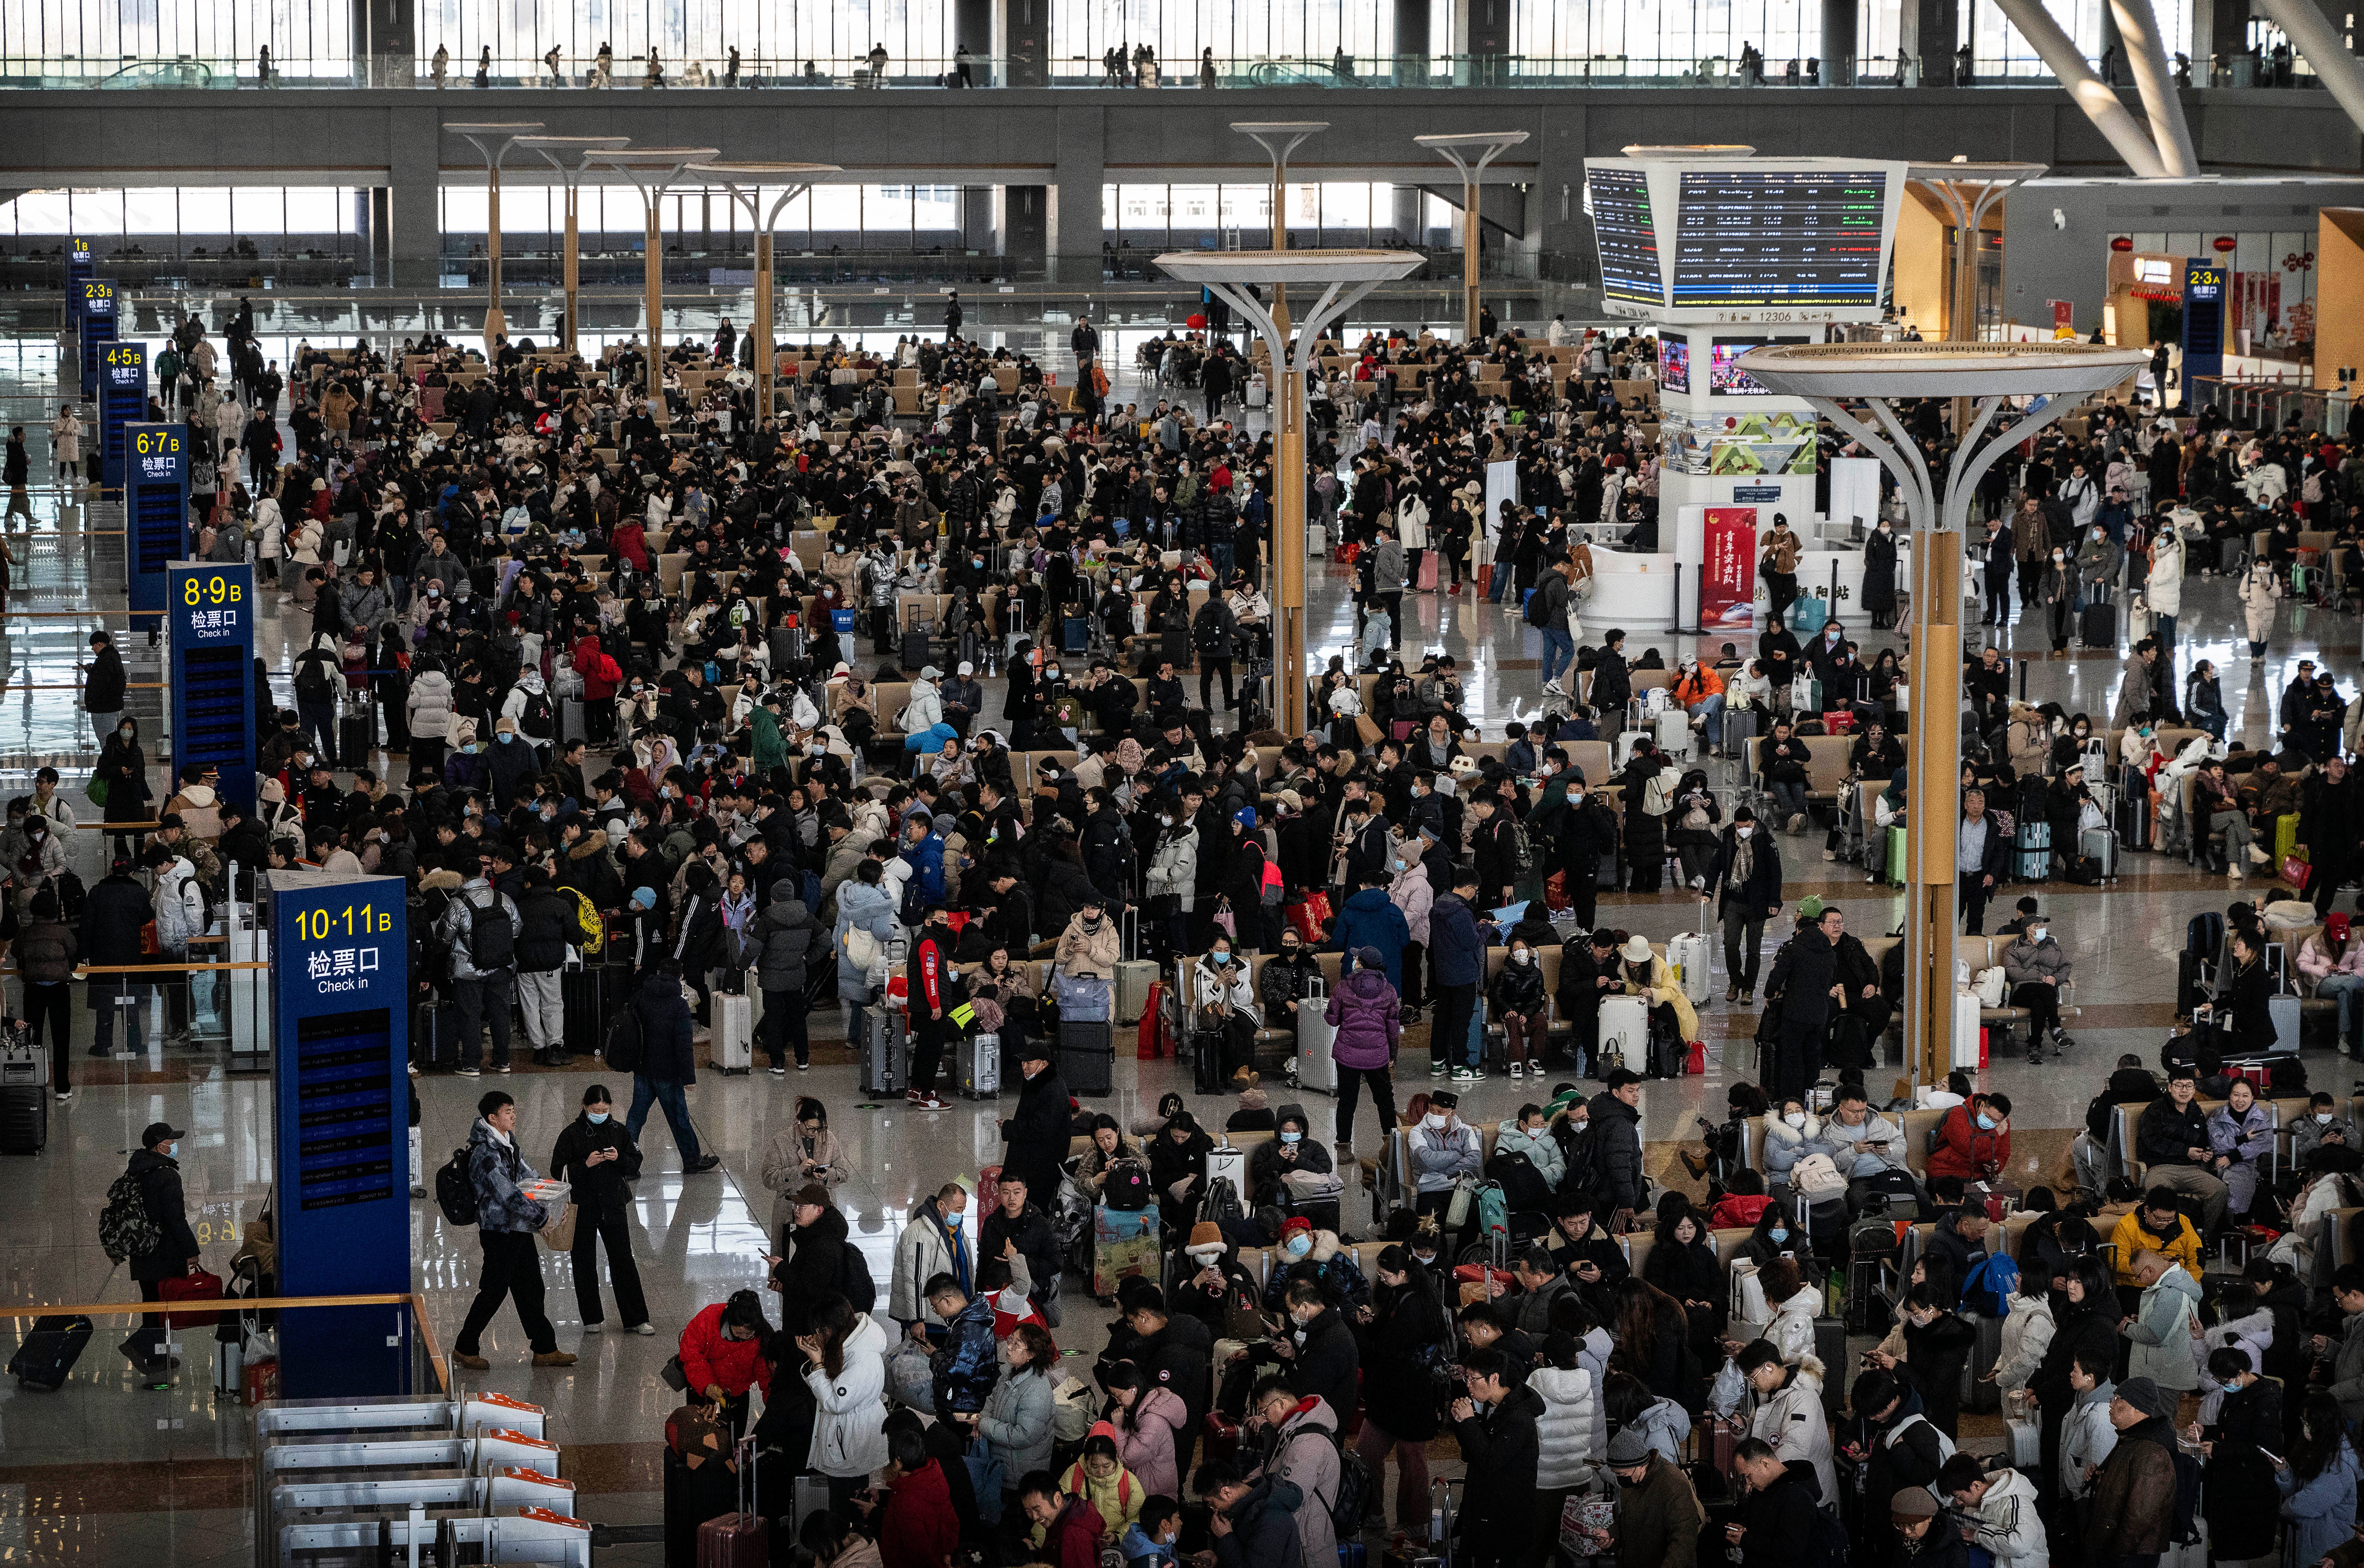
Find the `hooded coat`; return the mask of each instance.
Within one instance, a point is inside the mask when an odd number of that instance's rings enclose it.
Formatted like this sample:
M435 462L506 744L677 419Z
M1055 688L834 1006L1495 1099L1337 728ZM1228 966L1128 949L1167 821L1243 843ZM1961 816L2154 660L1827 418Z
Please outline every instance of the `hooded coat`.
M1338 1496L1341 1463L1335 1439L1338 1418L1333 1407L1321 1396L1304 1395L1267 1443L1264 1459L1249 1479L1268 1475L1297 1487L1305 1500L1295 1514L1303 1562L1308 1564L1328 1564L1338 1561L1338 1545L1330 1509Z
M1325 1021L1336 1028L1332 1055L1340 1067L1360 1070L1384 1069L1392 1062L1400 1035L1400 1000L1397 990L1384 971L1358 969L1344 978L1332 993L1324 1013Z
M884 1352L887 1347L886 1334L874 1316L860 1316L843 1346L842 1371L832 1379L822 1365L810 1365L804 1377L819 1406L808 1467L836 1478L866 1477L886 1461Z
M803 903L795 881L786 876L774 884L772 898L760 917L755 932L760 941L758 963L760 987L765 991L802 994L806 986L808 958L819 938L819 927Z
M1822 1404L1825 1370L1821 1360L1807 1354L1787 1369L1782 1385L1762 1397L1750 1417L1748 1434L1768 1442L1783 1462L1810 1465L1825 1495L1838 1495L1830 1425Z
M2201 1287L2180 1264L2169 1267L2156 1282L2143 1290L2137 1312L2121 1331L2129 1341L2128 1377L2149 1377L2161 1388L2189 1393L2199 1388L2199 1374L2191 1350L2191 1327L2201 1303Z
M1539 1396L1544 1406L1538 1420L1537 1485L1544 1490L1576 1486L1595 1456L1597 1395L1591 1372L1581 1366L1566 1370L1546 1363L1532 1372L1526 1386Z

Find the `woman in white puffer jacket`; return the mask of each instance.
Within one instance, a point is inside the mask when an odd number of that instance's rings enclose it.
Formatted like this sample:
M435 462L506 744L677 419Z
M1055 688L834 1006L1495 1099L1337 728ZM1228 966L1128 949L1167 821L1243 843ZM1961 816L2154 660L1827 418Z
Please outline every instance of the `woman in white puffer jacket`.
M1592 1373L1579 1363L1579 1347L1573 1336L1559 1333L1547 1337L1544 1361L1528 1378L1526 1386L1542 1398L1544 1408L1538 1420L1535 1478L1538 1526L1556 1536L1560 1510L1567 1495L1590 1475L1590 1464L1600 1457L1596 1417L1600 1407ZM1539 1538L1536 1561L1544 1561L1549 1549Z

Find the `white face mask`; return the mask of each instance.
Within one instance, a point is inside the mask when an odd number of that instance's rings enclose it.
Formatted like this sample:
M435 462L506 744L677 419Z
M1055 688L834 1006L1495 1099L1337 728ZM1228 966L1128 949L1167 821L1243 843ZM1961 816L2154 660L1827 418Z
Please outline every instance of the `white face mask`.
M1443 1131L1447 1124L1447 1116L1442 1113L1431 1112L1424 1116L1424 1126L1429 1129L1434 1131Z
M1784 1114L1783 1119L1786 1124L1793 1128L1802 1128L1806 1119L1803 1112L1790 1112Z
M2328 1125L2334 1118L2331 1113L2315 1113L2314 1118L2317 1125L2322 1126Z
M1512 961L1524 965L1532 963L1533 959L1533 953L1524 949L1511 953L1511 957Z
M1752 824L1737 824L1734 829L1735 835L1737 839L1745 840L1751 836L1753 830Z

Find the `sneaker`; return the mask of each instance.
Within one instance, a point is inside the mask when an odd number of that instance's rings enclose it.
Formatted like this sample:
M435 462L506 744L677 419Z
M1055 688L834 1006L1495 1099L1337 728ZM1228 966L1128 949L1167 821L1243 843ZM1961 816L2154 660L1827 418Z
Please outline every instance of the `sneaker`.
M481 1356L457 1352L455 1351L452 1359L456 1364L466 1370L478 1372L489 1370L489 1361Z
M2251 862L2261 865L2270 864L2270 855L2253 842L2247 846L2246 854Z
M808 1071L810 1064L805 1060L798 1060L796 1064L796 1070L799 1072Z
M597 1334L604 1331L604 1323L597 1321L584 1322L581 1327L583 1332L588 1334Z
M1565 691L1559 680L1555 678L1543 683L1542 690L1546 694L1554 696L1565 696Z
M933 1112L950 1109L949 1103L931 1092L920 1102L919 1109Z
M577 1356L559 1350L549 1352L537 1354L532 1359L532 1364L537 1367L564 1367L577 1364Z
M57 1092L55 1097L56 1103L62 1103L71 1102L72 1098L72 1091L69 1089Z
M1795 834L1803 831L1807 820L1804 812L1791 814L1786 824L1786 831Z
M921 1092L916 1089L909 1089L906 1091L905 1099L907 1103L919 1103L924 1097Z
M1441 1058L1433 1058L1430 1068L1430 1076L1434 1077L1441 1077L1445 1075L1448 1070L1448 1064Z
M2246 873L2236 865L2228 867L2225 873L2229 880L2236 882L2246 880Z
M1450 1076L1455 1082L1477 1081L1480 1075L1475 1069L1466 1066L1456 1066L1452 1069Z
M770 1076L786 1077L786 1070L784 1066L773 1065L768 1070Z
M506 1064L500 1064L494 1067L492 1070L497 1075L510 1075L513 1071L512 1066Z
M644 1322L628 1327L627 1332L642 1337L654 1337L658 1332L652 1323Z
M475 1068L463 1067L455 1070L455 1075L474 1079L482 1077L481 1070Z

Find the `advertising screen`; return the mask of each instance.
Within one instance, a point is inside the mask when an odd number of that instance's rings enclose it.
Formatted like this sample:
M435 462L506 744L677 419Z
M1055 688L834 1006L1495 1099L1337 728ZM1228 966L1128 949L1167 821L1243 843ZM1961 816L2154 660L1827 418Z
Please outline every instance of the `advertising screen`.
M1769 396L1767 388L1740 369L1736 362L1749 351L1778 342L1796 342L1801 340L1758 337L1726 339L1719 337L1712 345L1709 382L1710 396Z
M1791 305L1851 309L1879 304L1887 175L1879 170L1754 172L1737 168L1685 170L1680 178L1671 304L1678 308ZM1603 237L1603 274L1607 278L1607 241Z
M1645 174L1636 169L1595 167L1588 171L1588 185L1605 297L1627 302L1663 306L1665 299L1656 227Z
M1689 392L1689 343L1682 339L1670 334L1662 338L1660 345L1659 379L1661 392L1682 393Z

